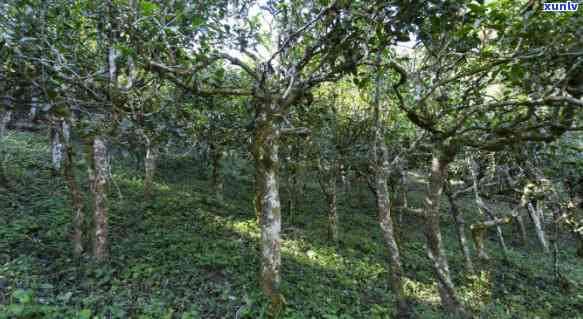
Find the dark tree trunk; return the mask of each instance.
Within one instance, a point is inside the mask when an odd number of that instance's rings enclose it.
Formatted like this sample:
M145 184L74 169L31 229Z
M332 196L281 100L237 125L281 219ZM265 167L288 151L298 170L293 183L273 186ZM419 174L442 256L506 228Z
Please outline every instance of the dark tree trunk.
M83 235L84 213L85 199L77 181L75 169L75 154L73 144L71 140L69 123L62 119L60 127L61 135L63 137L64 149L63 172L64 177L71 195L73 205L72 232L72 239L73 251L76 256L80 256L84 252L83 243Z
M441 234L439 218L440 201L443 189L447 176L448 165L453 159L454 153L449 149L442 146L435 146L433 151L431 173L427 192L425 200L425 216L426 222L425 233L427 240L428 254L433 263L433 267L437 282L442 305L449 313L458 315L464 317L468 317L467 313L456 294L454 285L452 281Z

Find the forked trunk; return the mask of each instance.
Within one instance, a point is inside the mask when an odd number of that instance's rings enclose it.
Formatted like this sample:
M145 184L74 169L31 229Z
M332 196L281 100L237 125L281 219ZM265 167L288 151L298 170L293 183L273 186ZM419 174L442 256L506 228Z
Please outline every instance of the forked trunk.
M107 151L105 142L101 136L94 136L92 145L93 152L93 184L92 188L94 216L93 214L95 228L93 253L97 261L104 261L108 255L107 245L108 227L108 213L106 201L106 191L108 166L107 161Z
M543 227L541 217L533 205L529 202L527 205L528 211L534 225L535 231L537 238L543 249L544 253L549 253L550 251L548 243L546 239L545 233Z
M253 150L256 172L256 185L255 204L260 213L261 242L262 264L261 278L262 290L271 300L268 311L269 317L276 317L282 312L285 302L280 290L281 242L280 236L281 228L281 209L277 176L279 162L277 142L278 132L274 130L272 121L268 119L265 113L258 114Z
M83 234L84 212L85 200L76 178L75 165L74 161L75 159L74 147L70 135L70 126L64 119L60 123L60 131L63 138L64 148L63 174L72 198L73 208L73 214L72 223L73 227L72 234L72 241L73 251L76 256L80 256L84 252L83 243Z
M456 295L454 285L450 273L441 235L439 220L440 201L444 183L446 181L448 166L452 160L454 155L450 150L435 147L433 151L431 173L428 188L425 200L425 216L426 222L425 233L427 240L428 254L433 263L433 267L437 282L442 305L449 313L464 317L468 317L467 313L463 306Z

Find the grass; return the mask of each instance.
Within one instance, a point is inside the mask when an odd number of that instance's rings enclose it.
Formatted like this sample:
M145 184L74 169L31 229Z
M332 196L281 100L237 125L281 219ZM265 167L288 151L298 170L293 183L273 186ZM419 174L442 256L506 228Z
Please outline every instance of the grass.
M209 182L192 159L168 159L161 164L154 201L143 202L141 173L122 161L116 162L112 171L113 181L109 195L111 259L106 265L98 265L88 258L78 259L71 257L68 239L71 213L66 188L61 178L50 176L47 139L26 133L11 133L5 144L9 158L5 168L13 183L13 191L0 191L0 318L262 318L267 304L258 285L259 258L258 247L259 230L252 209L252 174L230 169L226 179L225 202L218 202L209 190ZM365 198L363 205L355 205L352 197L341 194L339 204L341 240L337 246L326 240L326 221L325 206L316 186L312 185L291 225L284 216L282 256L283 291L288 304L283 318L388 318L393 313L391 293L388 282L387 252L382 243L372 198ZM525 248L511 246L509 264L502 263L493 234L489 234L487 245L492 261L478 263L479 274L470 277L462 271L463 262L449 215L443 210L444 237L455 283L464 302L481 318L583 318L583 266L568 243L563 244L561 270L575 285L566 293L553 281L551 259L540 253L533 236L533 245ZM402 226L401 246L407 279L406 287L418 318L449 318L439 307L439 299L430 264L425 252L420 220L408 215ZM420 205L422 195L417 186L411 196L412 205ZM472 216L470 202L463 205L470 221ZM512 225L505 228L506 237L512 237Z

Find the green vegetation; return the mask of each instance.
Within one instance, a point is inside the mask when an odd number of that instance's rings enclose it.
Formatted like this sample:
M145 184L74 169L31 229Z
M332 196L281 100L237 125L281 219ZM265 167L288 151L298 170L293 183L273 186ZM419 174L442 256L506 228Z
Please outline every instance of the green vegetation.
M109 199L111 226L111 261L105 265L97 265L85 259L75 259L69 248L70 210L66 202L64 182L58 177L50 177L50 156L46 139L33 134L13 132L8 136L6 147L11 159L7 169L12 180L17 181L14 193L0 193L0 318L231 318L260 318L265 314L267 302L258 285L259 262L258 247L259 232L251 205L252 191L251 176L240 176L228 171L225 179L238 181L225 184L225 203L218 202L208 190L209 181L195 178L206 175L186 159L164 158L160 174L164 177L155 183L155 201L143 202L142 172L122 162L114 167ZM393 310L386 262L388 258L375 217L372 196L361 207L343 193L340 194L339 207L341 235L338 245L326 241L327 220L324 200L314 190L298 209L294 223L283 225L283 274L287 279L282 288L288 305L282 318L388 318ZM492 260L479 264L477 276L467 276L462 269L463 259L459 251L451 218L443 213L444 234L454 280L465 303L483 318L580 318L583 311L583 270L570 245L561 250L561 269L574 285L566 292L552 278L551 258L542 254L536 246L514 249L512 241L509 262L504 264L498 251L492 250ZM406 291L419 318L450 318L439 309L439 298L422 236L417 230L419 222L415 216L405 216L400 240L406 279ZM413 204L419 204L421 197L417 185L411 195ZM488 235L487 245L495 248L494 233ZM308 186L316 191L316 184ZM121 199L116 188L121 189Z

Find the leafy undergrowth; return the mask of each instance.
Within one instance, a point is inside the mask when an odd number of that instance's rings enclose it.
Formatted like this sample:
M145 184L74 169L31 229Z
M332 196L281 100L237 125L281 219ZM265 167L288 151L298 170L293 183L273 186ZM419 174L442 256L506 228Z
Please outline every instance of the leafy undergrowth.
M267 304L258 285L258 230L252 211L250 177L233 174L226 178L226 194L224 202L219 202L209 191L208 183L192 161L175 159L162 162L154 201L143 202L141 174L130 165L115 164L109 201L110 213L110 262L99 266L89 258L75 259L70 255L69 232L70 210L63 180L50 175L46 140L29 134L12 133L6 144L10 158L5 169L11 180L10 191L2 190L0 199L0 318L261 318ZM326 240L326 217L322 200L314 185L290 225L288 216L284 216L283 267L283 289L287 303L284 318L386 318L392 315L392 295L388 284L387 253L382 244L371 198L356 199L343 194L339 206L342 240L335 245ZM503 263L492 238L487 244L493 260L477 264L480 272L472 277L465 274L451 220L444 214L444 236L454 278L464 302L482 318L583 318L583 276L583 267L570 248L561 252L561 269L572 284L567 290L553 281L551 259L539 253L536 244L526 248L512 247L508 263ZM406 288L418 318L449 318L441 309L429 261L425 253L420 221L406 216L400 239L407 279ZM412 205L420 205L420 194L412 193Z

